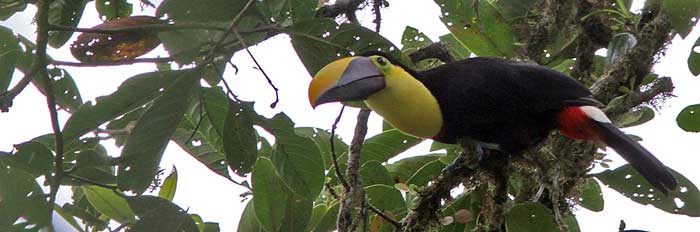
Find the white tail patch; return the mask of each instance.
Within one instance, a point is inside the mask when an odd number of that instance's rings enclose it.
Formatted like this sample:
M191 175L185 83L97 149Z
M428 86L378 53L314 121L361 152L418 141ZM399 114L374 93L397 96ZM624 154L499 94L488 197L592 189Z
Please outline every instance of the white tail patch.
M609 123L611 123L610 119L606 116L604 112L598 108L593 106L580 106L579 108L590 118L598 122Z

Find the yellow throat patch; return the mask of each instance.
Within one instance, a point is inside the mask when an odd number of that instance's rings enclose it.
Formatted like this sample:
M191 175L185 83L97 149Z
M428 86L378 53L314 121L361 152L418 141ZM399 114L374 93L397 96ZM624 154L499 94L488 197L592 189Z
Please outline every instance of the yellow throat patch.
M403 132L417 137L426 138L431 138L440 132L443 122L441 110L437 101L427 88L420 82L399 66L395 65L387 65L387 67L380 67L385 76L386 87L368 98L366 102L369 107L380 115L393 126Z

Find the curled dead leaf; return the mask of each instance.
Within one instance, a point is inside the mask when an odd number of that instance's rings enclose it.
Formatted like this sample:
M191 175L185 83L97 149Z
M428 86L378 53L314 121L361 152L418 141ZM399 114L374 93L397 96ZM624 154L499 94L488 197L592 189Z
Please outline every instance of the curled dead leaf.
M117 61L133 59L149 52L160 44L157 31L153 29L135 29L117 33L83 33L70 45L71 52L74 57L82 62L96 62ZM114 20L92 27L91 29L114 29L137 28L141 26L159 24L166 24L166 22L155 17L149 16L133 16Z

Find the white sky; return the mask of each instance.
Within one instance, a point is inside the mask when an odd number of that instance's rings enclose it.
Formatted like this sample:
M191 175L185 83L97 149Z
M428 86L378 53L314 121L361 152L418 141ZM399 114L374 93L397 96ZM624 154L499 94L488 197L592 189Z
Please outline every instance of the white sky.
M245 53L237 53L232 60L240 69L239 75L228 72L224 77L232 83L232 88L243 100L256 101L256 110L268 117L281 110L291 117L298 126L330 127L340 107L336 104L323 105L312 111L306 98L306 90L310 77L291 46L288 37L283 35L268 40L250 49L280 90L280 102L277 109L270 109L269 105L274 99L274 95L261 74L253 68L253 63ZM688 71L686 61L691 46L700 33L700 28L696 27L686 40L675 38L661 61L654 69L659 75L672 77L676 87L674 94L679 97L670 99L654 120L641 126L625 129L629 133L639 135L644 139L643 144L667 165L683 174L696 184L700 184L696 142L700 141L700 134L685 133L676 126L675 117L685 105L700 103L698 91L700 80ZM179 174L178 188L174 201L183 208L200 215L204 220L220 223L222 231L235 231L241 213L245 204L239 196L244 190L212 172L171 143L166 150L161 166L168 169L173 165L177 166ZM651 206L642 206L630 200L613 190L603 187L605 199L605 211L597 213L577 208L577 218L583 231L617 231L620 219L625 219L629 229L637 228L652 231L677 231L683 229L700 228L700 219L666 213ZM12 145L26 141L34 137L51 132L50 120L44 97L33 87L28 87L15 101L9 113L0 114L0 128L7 128L0 135L0 151L12 150ZM391 6L383 10L382 34L398 46L405 26L409 25L418 29L435 41L448 31L439 19L440 10L432 0L415 0L410 3L392 1ZM81 91L84 100L92 100L96 97L113 93L122 81L136 74L156 70L155 65L146 64L117 67L79 68L66 67L74 78ZM0 23L33 40L35 36L32 21L34 8L24 13L16 15L6 22ZM344 140L350 141L357 110L348 109L337 130ZM91 1L88 5L80 27L91 27L100 23ZM73 61L67 46L48 52L57 60ZM381 119L373 114L370 120L369 137L381 130ZM426 143L410 150L407 154L424 154L427 150ZM152 10L141 12L136 0L134 4L136 14L153 15ZM611 154L615 167L625 163L620 157ZM166 55L162 48L146 56ZM113 147L109 149L111 155L118 155L120 151ZM372 15L366 11L360 13L360 18L367 18ZM367 19L362 22L372 28L371 19ZM12 85L22 76L16 73ZM68 114L61 114L61 121L65 122Z

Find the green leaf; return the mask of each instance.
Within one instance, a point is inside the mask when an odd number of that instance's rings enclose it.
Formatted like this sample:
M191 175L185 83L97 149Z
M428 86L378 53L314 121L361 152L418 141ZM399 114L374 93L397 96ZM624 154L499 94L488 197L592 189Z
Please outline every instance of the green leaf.
M13 15L18 12L24 11L25 10L28 3L28 1L24 0L6 0L2 1L2 7L0 7L0 20L4 21L8 19Z
M455 37L461 41L473 53L478 56L513 56L515 53L515 34L512 32L509 24L498 11L491 1L481 0L478 3L479 19L472 6L472 2L453 0L434 0L440 7L442 12L441 19Z
M220 230L219 223L209 222L205 222L203 231L201 232L220 232Z
M327 210L328 212L328 207L324 204L317 204L313 206L312 214L306 229L303 231L314 231L314 230L321 221L326 214Z
M299 135L312 139L321 153L323 157L324 164L326 169L330 169L332 166L332 156L330 146L330 132L327 130L323 130L318 128L306 127L299 127L295 128L295 132ZM338 155L348 150L348 145L338 137L336 133L334 140L334 146L336 154Z
M234 18L244 7L248 1L213 0L200 0L196 1L184 0L165 0L160 3L155 14L159 17L162 17L166 15L171 19L178 21L183 21L208 23L213 22L226 22ZM255 8L250 6L249 10Z
M684 39L690 32L692 28L697 22L697 20L690 20L694 17L697 19L700 14L700 0L665 0L661 2L662 10L669 16L671 20L671 24L675 30Z
M240 219L238 223L237 232L260 232L265 231L261 227L260 223L255 215L254 206L254 201L250 200L246 205L245 209L244 209Z
M390 174L394 177L399 179L399 182L406 183L411 177L415 173L422 167L427 163L437 160L441 155L433 154L428 154L430 155L415 156L402 159L388 165L386 167Z
M580 188L580 197L578 200L580 205L585 208L592 211L597 212L601 212L604 208L604 200L602 192L598 182L591 178L586 178L584 182Z
M690 132L700 132L700 103L695 105L690 105L685 107L677 116L676 121L679 127L684 130Z
M155 72L139 74L124 81L118 89L113 93L106 96L98 97L97 103L94 106L89 102L80 106L76 112L68 119L63 130L64 140L69 142L96 128L102 124L119 116L144 105L161 94L163 88L174 82L180 76L187 71L168 71L164 72Z
M648 107L642 107L629 112L623 114L623 115L618 123L620 128L629 127L640 125L645 123L653 119L655 115L654 111Z
M290 17L291 11L290 0L268 0L266 1L256 1L257 8L264 17L274 23L284 23Z
M552 232L559 231L558 227L555 225L553 216L551 211L542 204L534 202L515 204L506 214L505 221L507 232Z
M178 176L177 170L174 165L171 173L164 180L160 190L159 189L158 196L160 197L167 200L172 201L176 192Z
M244 176L249 173L257 157L257 134L253 127L253 121L260 116L256 114L253 108L253 103L249 102L236 102L229 99L223 89L219 87L202 88L202 100L204 105L205 117L211 124L212 128L210 137L216 138L207 142L216 144L225 155L228 164L233 171L240 176Z
M257 143L257 134L253 126L253 121L258 116L254 111L252 103L244 102L240 104L233 102L229 102L227 116L224 122L223 129L223 146L229 166L234 172L240 176L244 176L250 172L258 156Z
M95 3L96 8L100 16L103 21L108 21L129 16L132 14L133 5L126 0L96 0Z
M679 173L669 168L678 182L681 190L666 195L654 189L645 178L640 175L631 165L627 164L616 169L594 174L594 177L613 189L617 191L636 202L645 205L650 204L655 207L670 213L692 216L700 216L700 192L696 186L689 180Z
M363 147L361 161L363 164L372 160L381 162L385 162L399 154L420 143L423 140L403 133L396 129L383 132L365 140Z
M510 0L500 0L493 3L495 7L508 21L526 16L537 2L535 1Z
M170 56L174 58L176 62L182 65L192 63L200 53L200 49L204 47L207 42L212 37L210 33L204 30L176 30L174 31L168 31L160 32L158 36L162 43L164 48L167 50Z
M63 218L66 222L72 226L74 230L80 232L84 232L83 228L81 226L75 219L74 215L71 213L63 209L64 208L58 205L56 203L54 207L55 212Z
M362 183L364 187L377 184L381 184L391 186L395 183L393 179L387 170L380 162L376 161L370 161L362 165L360 172L362 179Z
M313 75L328 63L340 58L371 51L380 51L387 52L398 59L400 56L399 50L388 40L375 32L359 25L353 24L344 24L338 25L333 20L327 19L311 19L299 22L295 22L289 29L288 33L291 37L293 46L295 50L304 64L309 74Z
M51 1L49 8L48 22L51 24L72 27L76 27L82 17L83 12L88 1L86 0L64 0L62 1ZM59 48L65 44L69 40L73 33L73 31L49 31L48 44L52 47Z
M471 56L471 53L469 49L459 40L451 33L439 37L440 41L447 46L447 47L449 54L453 56L456 60L460 60L467 59Z
M40 143L35 141L30 141L14 146L17 151L14 155L9 157L8 162L11 167L22 169L36 178L41 175L46 175L53 171L53 154L47 147ZM4 156L0 156L0 159L5 158Z
M28 227L40 228L51 223L51 216L45 196L45 194L35 180L35 177L24 171L16 168L9 167L4 159L0 159L0 227L13 225L21 216L26 222L20 229L25 229Z
M0 92L5 92L8 88L12 79L13 74L19 58L22 54L22 51L17 40L17 38L14 34L11 29L4 27L0 26ZM0 8L0 17L4 9ZM21 4L19 3L13 3L16 4Z
M432 40L423 33L418 31L418 29L408 26L405 27L401 40L402 46L401 50L405 53L411 53L416 51L421 48L433 43Z
M392 186L385 185L379 184L375 184L377 185L372 185L365 188L365 191L368 199L368 203L382 211L388 210L397 215L406 211L407 210L405 202L402 196L401 192Z
M286 195L289 191L277 173L270 159L263 157L259 157L252 172L251 180L253 185L253 203L256 217L265 231L276 231L281 227L288 201L281 200L282 196Z
M180 122L189 104L190 96L195 86L199 84L199 70L188 70L181 73L175 82L171 86L164 90L163 95L156 99L151 107L144 113L136 124L131 135L126 142L121 154L121 162L119 165L117 180L120 188L134 191L140 193L146 190L150 185L157 171L161 158L171 136Z
M57 104L69 112L75 112L83 102L78 88L71 75L64 69L55 68L48 70L52 83L52 87ZM36 78L32 81L40 90L46 96L47 78Z
M612 64L616 62L620 59L630 50L637 44L637 40L633 34L625 32L623 33L619 33L614 35L612 39L608 45L606 59L606 64L608 65Z
M336 231L337 227L336 226L337 216L339 211L340 203L336 202L333 203L332 202L328 208L328 209L323 217L316 227L314 231L323 232L327 232Z
M441 172L447 165L443 163L439 160L434 160L429 162L424 165L409 178L406 184L413 184L419 186L424 186L435 177L441 173Z
M129 231L139 232L142 231L152 231L156 228L160 231L174 231L195 232L199 232L195 222L186 211L168 200L153 196L143 195L144 196L132 197L127 198L128 205L139 218L130 228Z
M316 11L315 11L319 1L313 0L290 0L291 10L291 15L293 22L299 22L308 19L314 18Z
M276 169L288 187L295 193L303 197L307 200L312 201L318 196L323 187L325 172L322 156L315 144L311 139L297 135L294 130L292 121L285 114L278 114L273 119L273 133L276 139L276 142L270 157Z
M96 210L110 218L120 223L128 223L135 222L135 214L129 206L125 198L116 194L113 190L97 186L91 185L89 186L82 186L81 188L89 202Z
M204 113L204 107L200 101L196 101L190 108L176 130L171 139L189 154L215 173L225 178L229 179L228 166L221 141L220 135Z
M696 76L700 75L700 38L698 38L692 47L689 55L687 63L688 63L688 67L691 73Z

